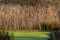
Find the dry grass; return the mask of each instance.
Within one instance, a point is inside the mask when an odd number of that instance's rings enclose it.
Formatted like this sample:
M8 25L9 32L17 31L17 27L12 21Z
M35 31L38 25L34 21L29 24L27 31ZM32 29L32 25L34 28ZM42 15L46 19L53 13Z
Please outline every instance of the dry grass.
M38 0L31 0L29 4L29 1L27 0L23 1L21 0L21 3L20 1L18 2L13 3L13 2L7 4L5 3L0 3L0 26L1 28L10 29L22 29L20 30L25 29L27 30L30 29L28 30L37 29L41 30L41 23L46 21L47 22L59 21L56 8L54 7L53 3L49 3L46 1L40 0L36 1ZM32 1L32 5L31 3ZM24 4L24 2L25 2L25 3ZM22 7L22 5L23 5L23 6Z

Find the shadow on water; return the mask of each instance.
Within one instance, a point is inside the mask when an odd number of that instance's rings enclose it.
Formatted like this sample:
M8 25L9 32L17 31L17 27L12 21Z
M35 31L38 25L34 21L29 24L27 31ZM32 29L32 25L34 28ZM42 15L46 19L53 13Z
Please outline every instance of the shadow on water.
M14 40L48 40L48 37L27 37L29 36L25 37L18 36L14 38L16 39Z

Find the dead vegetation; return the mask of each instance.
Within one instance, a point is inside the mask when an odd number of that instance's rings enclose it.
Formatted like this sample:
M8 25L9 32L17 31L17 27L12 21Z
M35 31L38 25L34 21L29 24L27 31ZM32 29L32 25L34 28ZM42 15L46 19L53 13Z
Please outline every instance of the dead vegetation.
M11 1L8 3L9 2L5 3L7 2L1 2L0 5L0 28L3 29L3 28L8 29L19 29L23 30L21 29L29 30L33 30L34 28L34 30L38 29L41 30L42 26L41 28L41 23L46 22L51 22L56 21L54 22L59 22L59 17L58 19L57 11L55 7L52 2L47 2L47 0L22 0L18 1L13 1L15 2Z

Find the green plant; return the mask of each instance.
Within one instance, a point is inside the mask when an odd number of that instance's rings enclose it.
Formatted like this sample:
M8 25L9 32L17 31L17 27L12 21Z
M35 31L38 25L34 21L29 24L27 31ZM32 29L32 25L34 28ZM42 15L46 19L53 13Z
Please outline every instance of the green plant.
M3 30L1 30L0 33L0 40L12 40L13 39L9 32L7 30L7 32Z
M42 26L42 30L48 30L46 31L50 30L51 24L46 22L44 22L40 25Z

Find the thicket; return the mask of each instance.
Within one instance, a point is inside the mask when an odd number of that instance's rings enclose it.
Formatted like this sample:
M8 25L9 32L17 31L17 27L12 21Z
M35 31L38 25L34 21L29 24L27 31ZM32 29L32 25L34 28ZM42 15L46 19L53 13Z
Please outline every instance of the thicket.
M9 32L4 30L0 30L0 40L14 40L14 36L11 32L10 34Z

